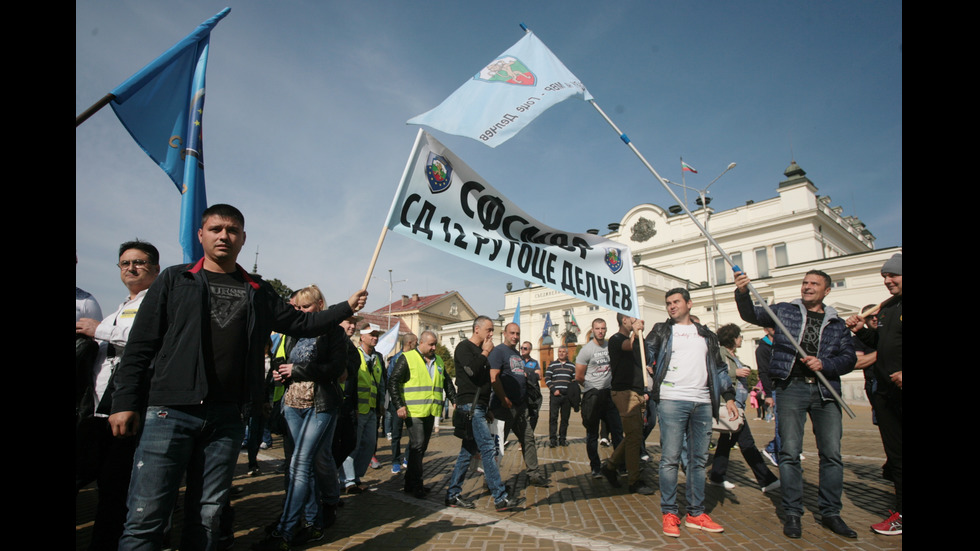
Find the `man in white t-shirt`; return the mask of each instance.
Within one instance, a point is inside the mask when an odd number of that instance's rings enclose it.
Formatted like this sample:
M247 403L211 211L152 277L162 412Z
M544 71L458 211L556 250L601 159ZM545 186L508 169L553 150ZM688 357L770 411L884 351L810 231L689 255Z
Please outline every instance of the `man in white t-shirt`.
M687 515L684 526L710 532L722 532L723 528L704 512L705 468L712 429L712 419L717 418L723 397L730 419L735 420L738 414L734 399L735 393L719 348L717 336L705 327L691 320L692 301L686 288L668 290L665 296L667 311L671 318L665 323L657 323L646 337L647 359L656 361L651 400L656 400L661 424L661 440L662 454L659 472L664 535L679 538L680 519L676 502L677 474L685 433L688 439L689 458L686 489Z

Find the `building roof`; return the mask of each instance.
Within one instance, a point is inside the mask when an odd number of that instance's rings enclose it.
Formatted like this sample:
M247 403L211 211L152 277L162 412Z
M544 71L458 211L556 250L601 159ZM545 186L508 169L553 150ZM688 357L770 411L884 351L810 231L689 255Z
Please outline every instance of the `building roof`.
M420 296L416 294L409 296L404 294L401 299L394 301L390 304L390 310L391 314L401 313L418 310L423 310L435 304L444 298L456 292L454 290L438 294L425 296ZM371 313L387 315L389 311L389 306L387 304Z
M411 331L410 327L400 318L396 316L391 316L389 321L389 317L386 313L380 314L374 312L370 313L363 313L363 312L355 314L364 320L377 325L385 332L388 328L397 325L399 326L398 331L399 334L405 334Z

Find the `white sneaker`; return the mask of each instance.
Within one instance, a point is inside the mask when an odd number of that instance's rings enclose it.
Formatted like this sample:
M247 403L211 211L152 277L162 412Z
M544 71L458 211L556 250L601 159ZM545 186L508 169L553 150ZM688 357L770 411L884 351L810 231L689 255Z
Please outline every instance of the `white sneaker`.
M778 468L778 463L776 459L774 454L765 449L761 451L762 455L768 459L773 466L777 466Z
M732 490L737 486L734 484L727 480L723 480L722 482L718 482L714 481L709 478L707 481L709 485L714 486L723 486L727 490Z
M603 447L608 447L611 445L610 444L609 440L605 438L601 438L599 441L599 445L601 445Z

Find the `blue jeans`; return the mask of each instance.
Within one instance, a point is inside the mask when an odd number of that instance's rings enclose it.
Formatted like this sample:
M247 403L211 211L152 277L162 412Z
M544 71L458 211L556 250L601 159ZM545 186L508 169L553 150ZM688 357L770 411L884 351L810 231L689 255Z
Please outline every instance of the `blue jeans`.
M453 498L461 493L463 484L472 456L480 452L486 482L496 503L508 497L500 475L499 468L494 458L495 452L495 443L486 419L487 407L482 405L477 405L473 411L472 423L474 440L462 440L461 448L453 471L450 478L447 496ZM473 404L463 404L456 407L462 412L467 413L473 408Z
M659 470L662 514L678 514L678 508L676 504L677 474L686 434L688 447L688 465L686 480L687 513L692 516L698 516L704 512L704 504L705 467L708 455L708 448L712 431L712 404L671 400L661 400L657 407L660 421L662 455Z
M123 535L119 542L119 549L158 549L165 529L172 513L182 478L186 471L185 512L180 549L216 549L220 535L219 523L221 510L228 504L233 474L244 433L244 424L236 404L206 404L175 408L160 406L148 406L140 442L135 453L127 503L128 513Z
M817 383L807 384L802 378L792 378L774 382L776 400L779 406L779 433L781 444L779 455L779 467L784 510L787 515L803 516L803 480L799 456L802 452L802 442L807 413L811 419L819 456L819 479L818 506L823 517L839 515L842 507L843 465L841 454L842 422L841 407L834 401L824 401L821 397Z
M774 403L770 411L775 424L774 431L774 437L764 449L775 457L778 465L779 452L781 448L781 442L779 434L779 418L777 408L777 404L775 400L775 394L773 394Z
M280 521L279 528L286 540L290 540L298 525L302 512L307 522L314 523L319 517L319 506L316 499L316 490L314 474L314 465L328 434L332 440L332 430L336 425L336 416L329 413L317 413L313 407L300 409L287 406L283 412L294 440L295 446L289 467L290 485L286 493L283 512Z
M375 451L377 440L377 411L372 409L366 414L357 414L356 445L350 456L343 462L342 469L343 483L348 487L359 483L361 478L366 472Z

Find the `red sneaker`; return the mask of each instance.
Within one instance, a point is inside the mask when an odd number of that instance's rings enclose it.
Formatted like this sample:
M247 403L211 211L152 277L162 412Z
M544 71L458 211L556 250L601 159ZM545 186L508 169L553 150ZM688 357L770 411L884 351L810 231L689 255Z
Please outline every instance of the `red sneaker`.
M663 531L664 535L672 537L679 537L680 533L679 530L680 520L678 516L674 514L669 513L663 515Z
M700 514L702 515L694 516L688 515L685 522L685 526L699 529L703 531L717 533L724 531L723 527L715 522L706 514Z
M891 516L879 523L871 525L871 529L878 534L887 535L902 535L902 514L898 512L890 511Z

